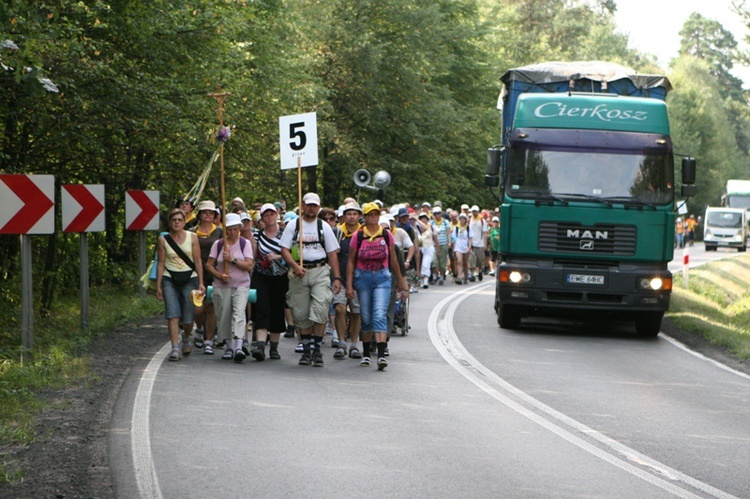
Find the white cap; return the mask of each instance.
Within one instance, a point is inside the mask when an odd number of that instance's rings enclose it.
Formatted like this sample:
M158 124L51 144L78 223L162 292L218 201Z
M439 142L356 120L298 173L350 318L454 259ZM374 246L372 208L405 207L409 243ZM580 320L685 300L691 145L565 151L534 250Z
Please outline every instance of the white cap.
M252 220L252 217L246 212L242 212L238 215L240 215L240 220L244 222L246 220Z
M431 207L430 203L428 202L423 202L421 206L427 206L428 208Z
M336 213L337 217L341 217L344 215L345 205L340 205Z
M471 211L480 211L479 207L477 205L473 205L470 210Z
M274 204L270 203L267 203L263 204L260 210L260 215L262 216L265 212L270 210L276 212L277 212L277 210Z
M240 215L234 213L230 213L226 215L225 223L225 227L239 226L243 225L241 220Z
M321 206L320 198L316 193L310 192L303 197L303 203L305 204Z
M378 204L382 209L384 205L382 201L378 199L374 200L373 202L377 204Z
M462 204L461 206L461 210L467 210L469 209L469 205L467 204Z
M379 218L379 225L385 225L386 227L390 227L390 222L387 216L385 215L381 215Z
M492 222L498 222L500 221L498 217L494 216L496 217L492 217Z
M432 210L433 214L438 214L442 213L442 209L438 206L437 206Z
M465 219L467 218L466 214L462 213L461 212L458 216L458 218L465 218Z

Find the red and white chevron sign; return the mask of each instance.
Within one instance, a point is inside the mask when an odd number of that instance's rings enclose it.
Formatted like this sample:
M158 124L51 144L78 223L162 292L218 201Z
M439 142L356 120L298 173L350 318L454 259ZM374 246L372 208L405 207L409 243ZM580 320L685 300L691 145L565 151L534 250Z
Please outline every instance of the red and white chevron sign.
M148 191L128 190L125 197L126 230L159 230L160 226L159 221L159 191Z
M55 230L55 214L54 210L55 188L55 180L53 175L0 174L0 234L52 234Z
M101 232L105 230L105 212L104 208L105 196L105 186L101 184L92 185L76 184L62 185L61 191L63 232Z

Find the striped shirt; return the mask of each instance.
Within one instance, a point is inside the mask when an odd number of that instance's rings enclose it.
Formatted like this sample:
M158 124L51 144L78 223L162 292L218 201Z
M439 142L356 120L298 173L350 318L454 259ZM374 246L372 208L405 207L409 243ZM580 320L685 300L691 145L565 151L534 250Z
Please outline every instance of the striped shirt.
M277 259L270 262L264 258L268 254L277 255L281 255L281 249L280 241L283 230L279 229L275 237L272 238L266 235L264 231L258 231L255 235L258 252L258 257L255 262L254 271L266 275L271 275L276 276L286 274L288 269L283 259Z

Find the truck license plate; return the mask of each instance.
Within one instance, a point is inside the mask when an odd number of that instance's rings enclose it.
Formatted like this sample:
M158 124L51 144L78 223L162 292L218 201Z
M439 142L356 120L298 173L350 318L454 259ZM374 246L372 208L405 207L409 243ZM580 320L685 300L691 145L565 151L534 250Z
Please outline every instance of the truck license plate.
M600 275L590 275L572 274L568 274L567 279L568 282L574 284L585 284L604 285L604 276Z

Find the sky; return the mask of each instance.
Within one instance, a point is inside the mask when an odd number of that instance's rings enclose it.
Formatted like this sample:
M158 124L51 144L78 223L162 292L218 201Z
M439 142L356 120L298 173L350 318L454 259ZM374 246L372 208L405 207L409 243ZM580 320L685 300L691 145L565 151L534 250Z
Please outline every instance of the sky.
M739 16L731 10L732 0L617 0L617 10L615 14L615 22L622 33L629 35L629 43L630 47L656 56L661 66L666 69L670 60L678 55L680 40L679 32L692 12L697 12L706 18L715 20L722 24L725 29L732 32L740 47L746 50L750 47L743 40L750 32L743 24ZM745 82L744 88L750 88L750 68L735 65L733 73Z

